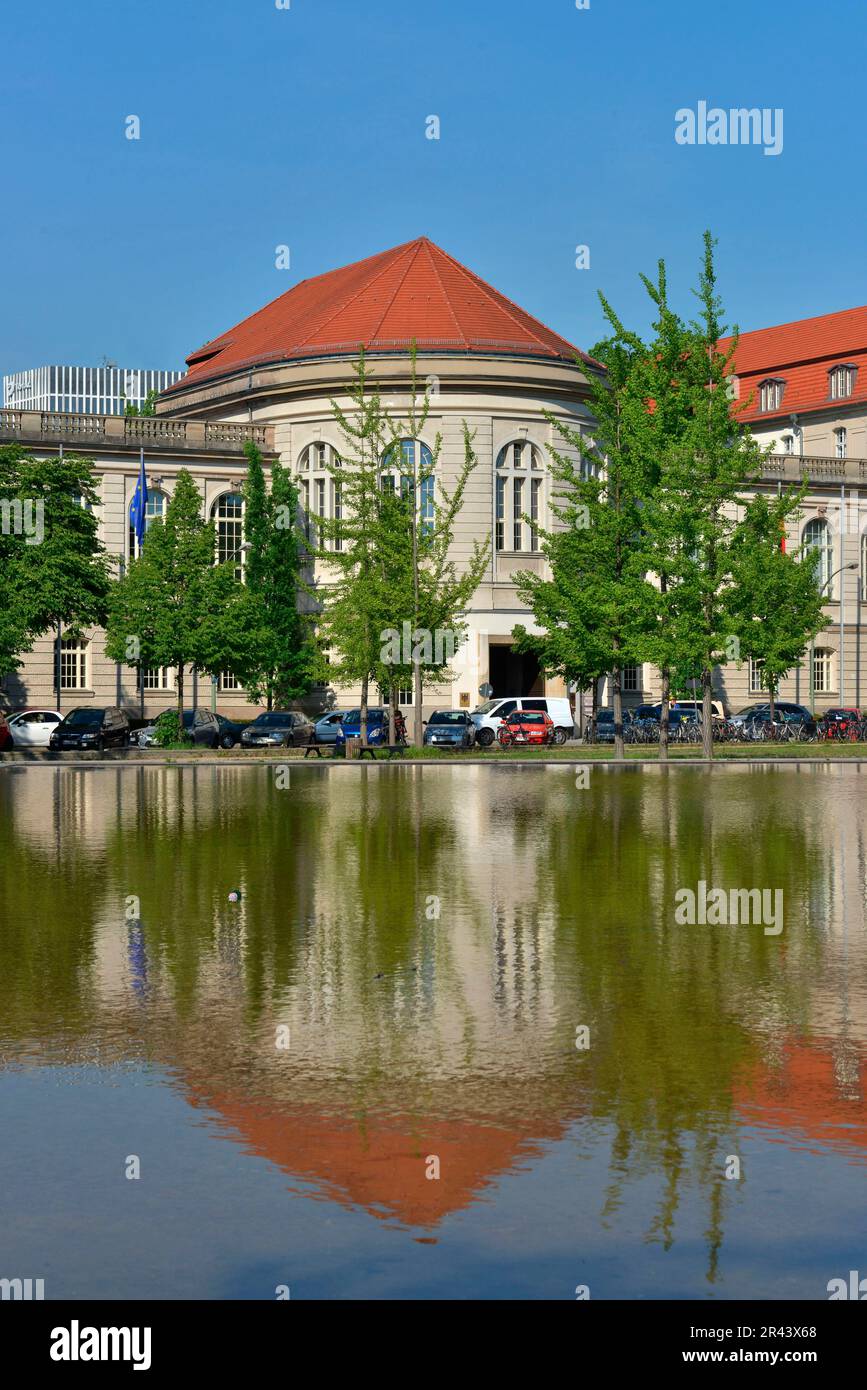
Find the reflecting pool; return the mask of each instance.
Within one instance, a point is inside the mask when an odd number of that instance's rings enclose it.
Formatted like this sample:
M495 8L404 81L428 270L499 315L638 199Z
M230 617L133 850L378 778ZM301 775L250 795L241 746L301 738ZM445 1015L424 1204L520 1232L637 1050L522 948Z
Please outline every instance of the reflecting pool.
M867 1267L867 959L866 768L842 764L700 768L523 766L292 766L287 781L270 766L0 768L0 1277L45 1278L46 1298L272 1298L285 1286L294 1298L573 1298L581 1285L595 1298L827 1298L827 1281ZM678 920L678 894L698 888L781 892L781 925Z

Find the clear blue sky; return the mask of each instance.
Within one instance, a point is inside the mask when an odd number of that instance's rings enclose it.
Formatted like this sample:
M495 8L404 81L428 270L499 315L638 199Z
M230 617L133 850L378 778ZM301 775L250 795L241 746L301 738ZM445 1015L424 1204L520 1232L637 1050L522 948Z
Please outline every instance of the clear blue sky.
M705 225L718 236L721 285L730 321L746 329L863 303L867 182L863 105L867 10L863 0L732 0L716 6L694 0L593 0L584 12L567 0L294 0L285 12L269 0L40 0L4 9L0 112L4 137L0 373L49 362L96 363L105 355L131 367L181 367L185 354L300 280L425 233L571 341L588 347L603 330L595 291L601 287L629 322L642 328L649 318L637 274L665 256L676 295L687 308ZM702 100L711 106L784 108L784 150L777 158L755 147L678 146L674 112ZM141 118L141 141L126 140L123 121L131 113ZM291 246L292 270L275 269L274 247ZM425 139L425 118L435 113L442 123L439 142ZM591 270L573 268L578 243L590 246Z

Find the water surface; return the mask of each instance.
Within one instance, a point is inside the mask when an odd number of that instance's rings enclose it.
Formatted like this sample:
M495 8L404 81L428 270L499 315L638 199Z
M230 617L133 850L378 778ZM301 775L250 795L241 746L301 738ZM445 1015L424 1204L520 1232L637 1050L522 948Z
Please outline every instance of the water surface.
M47 1297L268 1298L286 1284L294 1297L572 1298L586 1284L593 1298L825 1298L827 1281L867 1267L865 1049L867 1045L867 862L862 824L867 768L805 766L591 769L586 788L570 766L293 766L285 789L269 767L4 767L0 772L0 1277L45 1277ZM674 895L698 885L783 890L784 927L678 925Z

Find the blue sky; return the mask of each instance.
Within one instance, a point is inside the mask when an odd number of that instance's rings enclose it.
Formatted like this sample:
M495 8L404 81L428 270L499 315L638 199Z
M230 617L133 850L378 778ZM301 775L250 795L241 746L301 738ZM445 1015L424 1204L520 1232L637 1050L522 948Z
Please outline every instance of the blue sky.
M590 0L589 10L565 0L296 0L284 11L270 0L41 0L4 11L0 111L5 149L0 243L5 271L0 329L0 373L51 362L98 363L104 356L137 367L181 367L187 353L300 280L424 233L579 346L589 346L603 331L596 293L601 287L629 323L642 329L650 317L637 276L665 256L676 299L688 310L705 225L718 236L720 281L729 320L746 329L863 303L867 206L862 105L867 13L863 0L733 0L715 7L692 0ZM675 112L704 100L712 107L784 108L784 147L775 158L755 146L680 146L674 141ZM291 247L291 270L275 268L275 246ZM590 270L575 269L577 244L590 247ZM141 140L124 138L129 114L141 119ZM439 141L425 139L426 116L442 122Z

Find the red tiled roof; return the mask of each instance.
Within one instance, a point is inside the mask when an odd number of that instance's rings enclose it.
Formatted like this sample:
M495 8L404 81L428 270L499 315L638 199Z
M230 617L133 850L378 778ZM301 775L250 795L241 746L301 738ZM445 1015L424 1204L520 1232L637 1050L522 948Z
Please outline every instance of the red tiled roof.
M163 394L239 369L268 362L356 353L361 345L371 352L407 351L414 339L420 351L542 357L570 361L593 360L499 293L427 238L422 238L304 281L187 357L188 374Z
M740 334L732 369L739 379L739 401L746 402L752 394L755 398L739 418L751 422L786 418L793 413L867 402L867 305L829 314ZM841 401L830 401L828 372L837 362L858 366L853 395ZM786 382L779 411L763 413L759 408L759 385L770 376ZM720 347L726 351L733 340L729 337L721 340Z

